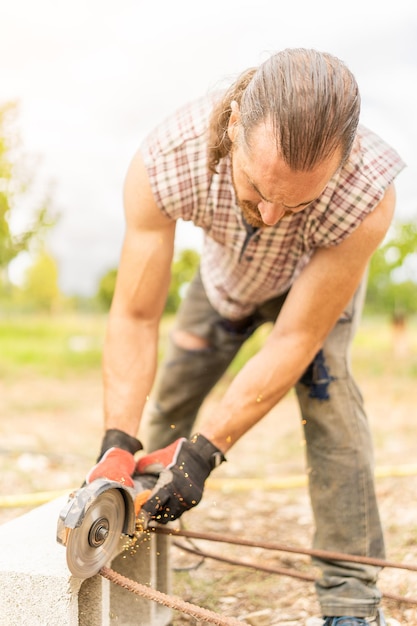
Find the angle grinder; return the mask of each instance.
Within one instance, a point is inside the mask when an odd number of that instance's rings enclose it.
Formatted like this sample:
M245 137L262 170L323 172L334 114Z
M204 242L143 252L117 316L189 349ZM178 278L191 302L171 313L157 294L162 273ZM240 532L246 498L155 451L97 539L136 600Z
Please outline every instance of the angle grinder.
M146 501L157 481L157 476L152 474L134 476L134 487L127 487L118 482L105 479L97 479L72 493L59 515L57 527L57 542L66 547L66 559L69 570L76 578L85 579L97 574L102 567L116 556L122 535L133 537L137 528L146 529L148 521L146 514L141 509L141 505Z

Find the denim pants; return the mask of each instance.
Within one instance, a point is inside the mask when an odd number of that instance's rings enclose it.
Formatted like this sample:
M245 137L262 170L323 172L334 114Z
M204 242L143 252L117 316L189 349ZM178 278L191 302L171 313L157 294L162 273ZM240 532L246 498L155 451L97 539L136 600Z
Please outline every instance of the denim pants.
M384 545L373 480L373 446L361 395L352 377L349 360L350 347L361 312L366 284L364 280L352 300L326 340L322 348L295 387L304 425L310 495L316 530L314 540L314 548L357 555L384 558ZM190 436L199 409L206 396L223 374L246 339L263 323L275 321L285 300L286 294L261 304L250 317L238 322L232 322L221 317L208 301L198 272L178 312L175 328L187 331L207 340L208 348L194 350L182 349L171 339L165 360L161 367L149 407L144 435L145 449L149 451L166 446L177 438ZM316 588L323 615L351 615L362 617L373 615L382 596L375 585L379 568L347 562L313 559L319 573Z

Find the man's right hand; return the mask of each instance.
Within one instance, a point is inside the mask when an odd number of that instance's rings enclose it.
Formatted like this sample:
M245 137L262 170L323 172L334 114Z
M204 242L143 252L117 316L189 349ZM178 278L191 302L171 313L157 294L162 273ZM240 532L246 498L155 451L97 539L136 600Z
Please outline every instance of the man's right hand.
M118 482L129 487L133 487L134 483L132 477L135 471L136 462L133 455L138 451L142 449L142 444L135 438L117 429L108 429L103 439L101 450L96 464L86 476L86 483L89 484L95 479L102 478Z

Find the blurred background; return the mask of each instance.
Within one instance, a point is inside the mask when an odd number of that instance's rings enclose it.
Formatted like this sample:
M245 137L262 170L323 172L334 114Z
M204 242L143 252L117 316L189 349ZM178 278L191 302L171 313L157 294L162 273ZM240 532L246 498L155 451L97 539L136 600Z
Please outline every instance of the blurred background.
M230 82L247 67L257 65L275 51L287 47L312 47L330 52L342 58L358 77L363 99L362 120L395 147L409 165L397 180L398 208L394 224L371 264L365 319L354 348L355 366L367 381L394 393L396 380L409 391L417 374L417 289L417 196L414 182L417 178L417 4L412 0L385 3L354 0L337 9L330 0L284 2L268 0L155 1L133 0L74 0L70 3L51 0L1 0L0 81L0 383L1 485L6 493L73 484L73 476L82 476L95 456L102 429L100 360L107 313L112 298L124 228L122 200L123 179L130 160L147 133L177 106ZM184 222L179 225L171 285L161 332L161 347L185 288L199 262L201 231ZM262 329L231 366L221 389L263 341L269 329ZM400 459L409 440L405 393L383 399L386 406L403 401L404 428L398 429Z
M412 0L399 0L394 3L354 0L337 8L331 0L281 2L277 0L146 1L142 0L74 0L70 3L51 0L2 0L0 51L0 106L12 105L3 117L2 133L13 145L13 200L6 221L15 236L34 226L34 215L45 205L44 223L54 216L54 226L49 228L42 250L56 266L59 290L66 296L93 297L104 274L116 267L123 235L122 183L130 160L144 136L176 107L215 88L225 85L244 69L261 63L271 52L287 47L312 47L330 52L343 59L357 76L363 99L362 122L377 132L397 149L409 167L398 177L398 220L411 221L416 218L417 138L417 4ZM33 244L20 247L22 251L9 260L7 272L12 284L21 285L40 252ZM202 234L190 225L179 225L177 247L199 249Z
M393 145L409 166L397 178L398 209L390 233L372 259L364 319L354 343L352 357L375 438L378 495L392 559L417 560L417 524L413 502L417 487L414 414L417 401L417 144L417 3L413 0L351 0L345 4L327 0L175 0L12 0L0 1L0 524L81 484L98 453L103 427L102 409L101 356L107 313L111 302L124 230L122 188L127 166L145 135L176 107L232 81L242 70L259 64L273 52L286 47L310 47L330 52L344 60L358 79L362 96L362 121ZM205 501L189 515L199 529L231 526L232 511L241 511L254 537L277 527L289 543L306 542L313 531L305 488L261 487L256 500L242 488L242 480L276 481L304 477L304 443L295 396L292 392L233 448L218 477L229 485L206 491ZM161 353L182 294L197 265L202 241L200 230L180 222L169 295L161 327ZM284 606L314 614L314 598L295 586L279 595L273 581L256 585L256 593L241 594L242 578L236 575L237 597L257 608ZM219 590L207 584L207 569L201 568L202 583L185 572L179 594L216 610L224 590L223 572ZM202 415L212 410L233 376L264 341L270 329L263 326L245 346L203 406ZM386 589L415 595L415 581L387 574ZM417 610L409 614L395 607L392 614L415 626Z

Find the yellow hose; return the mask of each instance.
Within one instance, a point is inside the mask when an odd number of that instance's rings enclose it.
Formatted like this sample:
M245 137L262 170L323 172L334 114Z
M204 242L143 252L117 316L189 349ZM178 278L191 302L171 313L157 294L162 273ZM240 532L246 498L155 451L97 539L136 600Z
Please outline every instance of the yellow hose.
M207 487L213 489L223 491L228 493L235 492L256 490L261 491L275 490L291 488L303 487L307 485L307 475L295 475L286 477L272 478L210 478L207 482ZM384 466L380 466L375 469L375 478L402 477L417 475L417 464L406 464L408 465Z
M228 493L257 490L262 491L275 490L302 487L307 485L307 475L295 475L286 477L274 478L210 478L207 482L207 487L214 490L219 490ZM59 497L70 494L73 489L69 488L65 490L50 491L27 494L17 494L0 496L0 508L13 508L32 507L40 505ZM376 478L404 477L417 475L417 464L405 464L407 465L383 466L376 467L375 474Z

